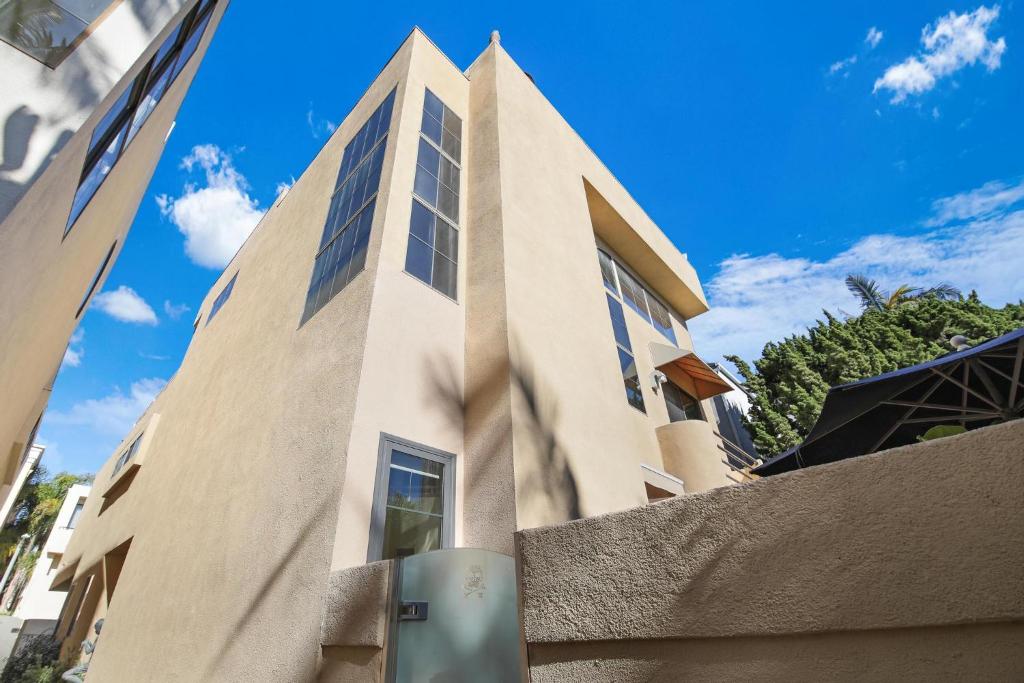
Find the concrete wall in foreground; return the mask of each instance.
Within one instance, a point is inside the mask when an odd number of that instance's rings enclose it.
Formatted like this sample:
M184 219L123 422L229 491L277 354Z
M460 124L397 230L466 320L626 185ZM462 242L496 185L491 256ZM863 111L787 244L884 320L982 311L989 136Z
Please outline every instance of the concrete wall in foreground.
M1024 667L1024 419L951 438L920 444L554 527L525 530L516 535L522 574L521 596L532 681L598 681L802 679L1022 680Z

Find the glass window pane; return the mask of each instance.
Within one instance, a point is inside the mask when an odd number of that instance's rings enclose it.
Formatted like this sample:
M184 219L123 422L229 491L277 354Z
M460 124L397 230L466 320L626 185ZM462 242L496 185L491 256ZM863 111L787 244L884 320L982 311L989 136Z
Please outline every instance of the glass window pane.
M86 176L81 182L74 198L66 232L70 229L113 167L117 159L122 139L125 132L126 124L121 129L108 146L106 150Z
M601 272L604 283L607 289L617 294L618 290L615 279L614 272L614 266L610 257L602 251L599 250L598 253Z
M443 128L448 131L457 139L461 139L461 120L450 108L445 107L445 111L443 121Z
M159 67L174 47L182 27L180 22L172 31L158 50L152 62L154 68Z
M347 281L351 281L357 274L363 270L365 264L373 216L373 212L374 202L371 202L359 217L358 224L356 231L351 262L347 278Z
M433 212L414 199L412 205L412 214L410 222L410 232L427 244L434 244L434 228L435 216Z
M56 4L87 23L90 23L101 15L107 8L111 4L112 0L56 0Z
M620 361L620 365L624 382L628 402L635 407L642 411L645 411L645 407L639 381L638 372L635 363L634 358L620 348L618 350Z
M133 85L129 85L111 108L107 111L94 130L89 146L89 154L86 156L91 156L93 150L107 132L110 127L126 108L133 89Z
M699 403L695 399L672 382L666 382L662 386L670 421L673 422L696 419L700 420L704 419Z
M437 206L440 212L449 218L457 224L459 217L459 207L458 196L445 187L441 185L438 190L438 199Z
M425 89L424 110L429 113L438 120L442 120L444 111L444 106L440 99L435 96L429 89Z
M458 241L458 233L455 228L442 219L437 219L436 238L434 242L434 248L447 258L453 261L457 261Z
M137 108L129 129L126 144L130 143L157 105L164 92L165 87L169 79L170 73L169 68L151 84L148 90Z
M438 177L440 181L456 194L458 194L460 189L459 181L460 177L459 168L446 158L442 157L440 161L440 174Z
M443 513L443 464L435 461L395 450L391 452L387 505L439 515Z
M420 137L417 161L418 164L436 176L439 175L440 152L425 140Z
M208 23L213 14L211 11L206 15L194 29L185 43L182 48L178 58L175 63L171 79L173 81L185 67L189 59L195 51Z
M414 190L416 194L427 202L430 206L436 206L437 202L438 183L437 179L421 166L417 166L414 184Z
M631 346L622 307L618 301L609 295L606 294L610 314L613 327L614 336L617 344L628 351L631 351Z
M434 269L432 286L439 291L454 299L456 298L456 275L457 271L455 263L443 256L439 253L435 251L433 261Z
M89 22L83 20L49 0L19 0L15 1L0 2L0 37L15 47L50 66L55 66L69 50L71 45L85 30Z
M446 130L443 132L441 145L444 152L457 161L461 161L461 144L458 138L448 131Z
M391 559L439 549L441 545L441 537L442 517L431 516L392 508L388 508L386 513L382 559Z
M650 322L650 316L647 309L643 287L628 272L621 268L618 268L619 281L622 288L622 295L627 304L635 311Z
M431 285L431 277L433 254L431 247L410 234L408 244L407 255L405 271L426 283Z
M648 293L647 299L654 327L664 336L674 344L677 343L670 316L668 309L652 296Z
M439 146L441 145L442 131L442 127L440 121L432 116L426 111L424 111L421 122L421 130L423 134Z

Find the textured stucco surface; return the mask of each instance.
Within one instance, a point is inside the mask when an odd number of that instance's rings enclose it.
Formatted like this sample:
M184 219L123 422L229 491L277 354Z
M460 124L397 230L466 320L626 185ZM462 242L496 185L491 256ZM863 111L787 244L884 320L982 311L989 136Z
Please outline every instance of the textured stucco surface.
M93 129L160 46L159 40L188 9L178 0L163 3L124 2L54 71L0 41L0 124L7 126L1 144L28 144L22 168L0 172L0 324L0 478L10 483L26 439L49 398L49 388L77 322L75 314L95 273L115 239L118 244L96 293L115 264L143 195L162 152L168 132L228 3L220 2L202 43L186 68L173 83L65 238L64 233ZM29 134L10 119L14 116L39 118L28 141L18 140L20 133ZM19 154L7 147L0 156L10 164Z
M936 681L1020 681L1024 675L1020 644L1024 641L1024 624L1017 623L964 625L940 628L921 628L775 636L653 640L531 645L531 683L642 683L688 681L742 682L755 681L890 681L930 683Z
M597 644L589 650L567 649L585 642L705 639L938 628L986 622L1000 634L991 640L981 635L966 661L980 661L989 647L1001 657L1016 646L1016 659L991 662L995 672L1022 668L1020 622L1024 620L1024 531L1024 421L1020 420L962 435L684 497L641 508L557 526L518 532L525 634L536 662L560 659L551 671L568 672L564 660L628 659L631 649L641 648L652 659L683 656L668 645ZM924 658L949 655L950 634L923 632L920 638L909 638ZM881 651L894 652L896 631L873 640ZM836 642L835 657L854 656L856 641ZM715 650L714 642L689 642L684 646L708 654ZM895 676L901 665L890 662L887 672ZM534 648L547 643L556 649Z
M332 572L329 578L325 600L322 645L326 647L370 647L383 648L386 634L387 616L386 612L392 561L382 561Z

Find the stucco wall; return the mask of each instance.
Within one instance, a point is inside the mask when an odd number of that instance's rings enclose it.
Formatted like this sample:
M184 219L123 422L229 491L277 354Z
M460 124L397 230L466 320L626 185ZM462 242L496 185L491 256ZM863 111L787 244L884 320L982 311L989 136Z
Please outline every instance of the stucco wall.
M94 275L115 239L118 245L96 291L100 291L123 246L141 200L164 147L167 134L229 2L221 1L194 56L171 86L66 236L64 232L94 127L156 51L163 33L174 27L163 22L180 19L187 10L178 2L136 13L138 2L125 2L54 72L21 54L9 54L10 47L0 42L0 93L20 93L11 104L42 96L48 103L36 112L63 130L58 153L44 164L32 150L50 145L45 130L35 133L25 163L31 166L31 187L21 187L14 195L19 201L0 212L0 375L0 472L13 476L11 465L21 454L24 442L49 397L48 387L61 362L67 343L78 322L76 313ZM81 102L68 93L87 91ZM116 33L118 26L126 31L122 38ZM4 96L0 110L9 104Z
M647 681L697 677L722 680L802 678L1020 679L1024 674L1024 517L1024 420L957 436L676 499L633 510L517 534L524 620L533 680Z

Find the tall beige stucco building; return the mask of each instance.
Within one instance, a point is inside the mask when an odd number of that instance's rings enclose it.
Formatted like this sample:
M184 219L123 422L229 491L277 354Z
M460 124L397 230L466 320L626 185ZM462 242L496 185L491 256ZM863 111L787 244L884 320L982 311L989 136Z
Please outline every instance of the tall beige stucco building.
M12 0L0 4L0 329L0 497L6 496L36 431L69 340L92 295L99 292L120 251L190 83L229 0L48 0L44 1Z
M72 653L99 617L107 617L89 671L90 680L154 680L173 672L175 680L311 680L321 671L321 628L330 573L380 560L441 548L474 547L512 554L514 531L644 505L653 500L731 483L721 444L708 420L710 396L729 389L693 352L686 321L708 310L695 270L495 39L464 72L421 33L412 31L293 187L269 211L202 302L192 341L179 370L102 468L54 582L71 590L58 634Z

